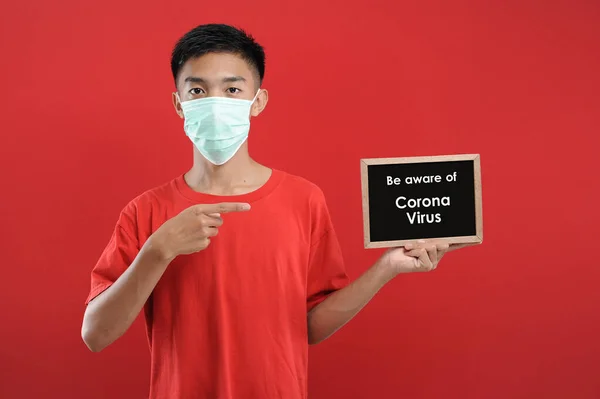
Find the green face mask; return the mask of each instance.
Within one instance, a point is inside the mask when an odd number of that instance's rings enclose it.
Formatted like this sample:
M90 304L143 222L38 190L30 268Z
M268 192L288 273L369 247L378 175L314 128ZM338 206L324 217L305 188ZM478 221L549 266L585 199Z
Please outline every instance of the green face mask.
M250 126L250 109L260 91L260 88L252 101L222 97L210 97L181 102L182 109L184 116L184 129L186 134L198 150L207 160L216 165L222 165L231 159L248 137Z

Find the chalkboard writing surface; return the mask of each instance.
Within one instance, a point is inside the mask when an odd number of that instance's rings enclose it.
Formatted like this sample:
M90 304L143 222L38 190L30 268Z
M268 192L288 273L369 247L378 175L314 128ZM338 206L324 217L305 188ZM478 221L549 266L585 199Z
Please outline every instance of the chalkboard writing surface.
M365 247L370 248L398 246L421 239L431 239L437 242L462 243L481 243L483 238L482 221L480 159L478 154L420 157L361 159L361 172Z

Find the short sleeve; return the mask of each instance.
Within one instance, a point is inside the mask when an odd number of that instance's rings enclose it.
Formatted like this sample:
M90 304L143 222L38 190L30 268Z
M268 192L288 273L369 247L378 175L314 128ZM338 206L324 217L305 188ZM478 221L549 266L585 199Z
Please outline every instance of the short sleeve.
M134 208L130 203L121 213L109 241L91 272L91 286L89 294L86 300L86 305L92 300L112 285L125 271L131 264L139 252L139 247L137 229L133 212Z
M313 232L314 239L311 245L309 259L307 288L307 311L311 310L326 299L329 295L340 289L345 287L349 282L345 267L342 251L326 205L324 199L321 198L314 213Z

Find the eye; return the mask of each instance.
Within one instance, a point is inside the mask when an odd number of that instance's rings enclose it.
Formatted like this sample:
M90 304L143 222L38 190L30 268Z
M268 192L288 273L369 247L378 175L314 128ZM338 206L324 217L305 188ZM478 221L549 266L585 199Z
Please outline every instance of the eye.
M199 95L205 92L204 91L204 90L200 88L191 88L193 89L189 90L189 93L193 95Z
M231 94L235 94L239 92L241 92L241 90L237 88L233 87L229 88L226 90Z

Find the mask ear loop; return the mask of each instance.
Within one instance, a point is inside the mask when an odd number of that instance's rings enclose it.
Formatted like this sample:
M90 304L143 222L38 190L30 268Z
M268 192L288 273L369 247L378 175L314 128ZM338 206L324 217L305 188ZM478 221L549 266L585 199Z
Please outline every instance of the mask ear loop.
M183 114L183 108L181 99L178 92L175 92L176 97L179 103L180 108L181 108ZM182 117L185 119L185 118L183 115Z
M258 95L261 91L261 89L259 88L255 96L250 105L250 113L252 112L251 109L252 106L257 98Z
M255 96L252 101L252 105L254 103L257 98L258 95L261 91L261 89L259 88Z

